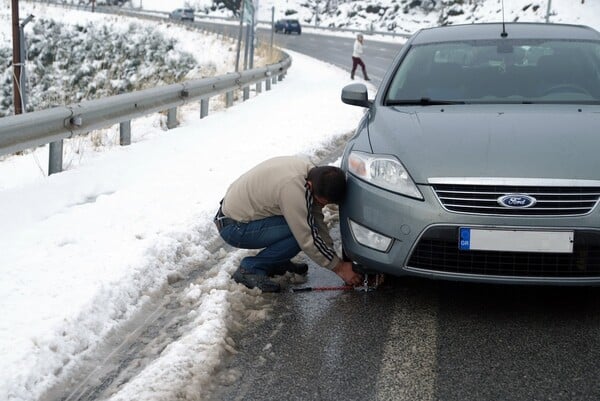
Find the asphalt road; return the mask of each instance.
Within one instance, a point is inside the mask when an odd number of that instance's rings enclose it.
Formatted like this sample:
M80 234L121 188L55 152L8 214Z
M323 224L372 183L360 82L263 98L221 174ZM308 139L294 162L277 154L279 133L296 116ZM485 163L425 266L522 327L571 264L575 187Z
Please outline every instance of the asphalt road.
M353 49L354 39L307 33L300 35L290 35L278 34L274 36L274 42L283 48L288 49L302 53L337 66L350 72L352 65L351 57ZM394 58L401 48L401 43L370 41L368 36L365 35L364 42L364 54L362 58L366 66L368 75L376 86L378 86ZM356 74L356 79L363 78L360 68L358 66Z
M382 286L372 292L338 291L288 292L263 295L273 306L273 313L267 321L234 335L239 353L224 363L222 374L230 380L214 380L220 384L206 399L215 400L375 400L438 401L493 400L505 401L558 400L600 400L600 288L505 286L447 282L413 278L387 278ZM339 286L341 282L334 274L311 264L307 283L299 287Z
M273 35L273 42L276 46L298 52L335 65L350 72L352 65L351 57L353 49L354 39L350 38L309 33L305 32L300 35L293 34L289 35L279 33ZM370 40L369 36L365 35L363 60L366 65L367 72L373 83L378 86L394 58L398 53L402 45L400 40L383 42ZM234 25L224 25L202 22L195 22L194 24L212 31L225 32L230 36L236 36L239 28ZM257 33L258 39L264 43L271 43L271 31L263 28L258 28ZM356 76L357 80L363 78L359 67Z

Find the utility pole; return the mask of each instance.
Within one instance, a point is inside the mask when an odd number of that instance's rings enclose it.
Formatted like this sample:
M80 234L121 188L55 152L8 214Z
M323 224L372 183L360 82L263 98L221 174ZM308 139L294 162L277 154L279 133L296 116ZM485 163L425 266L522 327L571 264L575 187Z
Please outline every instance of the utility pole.
M254 0L254 9L252 21L251 26L251 36L249 56L249 68L252 69L254 68L254 53L255 49L256 31L257 14L259 9L259 0Z
M238 39L236 57L235 73L239 71L239 69L240 51L242 38L243 31L244 13L244 0L240 1L240 21Z
M250 42L251 30L252 29L251 24L247 23L246 24L245 38L244 45L245 45L244 50L244 57L243 68L244 70L248 69L249 46Z
M274 23L275 8L276 7L272 6L271 13L271 28L270 45L270 49L269 56L272 56L273 49L274 35L274 27L275 21Z
M19 9L18 0L12 0L12 27L13 49L13 94L14 114L22 114L22 104L20 82L21 84L21 61L20 40L19 17Z
M551 10L551 0L548 0L547 10L546 15L545 22L548 23L549 23L550 14Z
M26 25L35 17L33 15L29 15L20 23L19 30L20 52L21 61L20 59L21 69L20 82L19 86L21 99L22 109L23 113L27 111L27 80L26 75L27 71L25 67L26 65L26 43L24 30Z

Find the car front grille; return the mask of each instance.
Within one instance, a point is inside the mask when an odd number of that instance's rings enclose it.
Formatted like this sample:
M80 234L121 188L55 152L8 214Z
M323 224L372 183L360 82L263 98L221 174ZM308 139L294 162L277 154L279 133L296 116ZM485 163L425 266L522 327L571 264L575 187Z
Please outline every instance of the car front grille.
M564 216L583 215L589 213L597 203L600 197L600 187L557 187L485 185L436 184L432 187L445 209L453 212L488 215L533 216ZM510 194L525 194L535 198L537 202L533 206L525 208L511 208L502 206L498 202L498 198Z
M458 243L458 227L436 227L428 230L422 237L413 251L407 265L409 267L438 272L479 275L486 276L552 278L561 278L571 277L575 278L600 277L600 233L589 231L576 231L574 244L573 253L554 253L487 251L467 251L459 250Z

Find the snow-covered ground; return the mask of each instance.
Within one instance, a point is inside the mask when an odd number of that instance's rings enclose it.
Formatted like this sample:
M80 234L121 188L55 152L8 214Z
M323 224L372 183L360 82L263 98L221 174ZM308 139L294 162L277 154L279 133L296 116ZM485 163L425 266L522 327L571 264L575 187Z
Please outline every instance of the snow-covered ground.
M47 149L8 158L0 164L0 311L0 400L35 400L97 346L105 335L128 319L147 302L151 294L168 285L168 278L187 269L202 269L198 279L181 292L181 300L190 304L189 330L117 394L113 399L194 399L195 390L187 385L205 385L226 348L233 346L227 338L227 320L234 302L240 303L257 294L231 282L230 276L245 251L227 253L212 249L217 234L210 221L229 183L251 166L273 155L302 154L314 157L353 129L362 114L361 108L346 106L339 101L340 91L347 82L347 72L292 52L293 64L286 79L267 92L233 108L211 113L207 119L199 120L197 108L181 110L181 127L167 132L161 126L162 117L156 116L138 120L133 124L134 143L127 147L93 148L74 139L67 147L67 172L46 177ZM600 29L599 0L585 0L586 12L581 12L580 0L553 0L554 22L584 23ZM218 64L231 56L228 44L214 47L209 56ZM507 0L507 15L513 16L531 1ZM204 49L201 39L186 31L188 45ZM167 2L143 0L143 8L156 9ZM498 1L491 0L489 19L497 20ZM115 127L101 133L118 143ZM183 5L184 1L168 2L168 9ZM9 40L9 34L0 35L0 40Z
M217 236L211 219L228 185L243 171L270 156L289 154L313 155L353 129L362 114L361 109L342 104L339 100L341 86L347 83L347 74L338 69L294 53L293 64L287 79L273 86L273 90L199 121L197 109L180 114L181 127L167 132L152 118L132 129L139 134L133 145L96 152L87 148L70 156L81 158L68 171L48 177L44 173L47 163L47 148L25 156L11 157L0 164L0 273L3 278L0 283L0 400L34 400L97 345L104 336L142 306L150 293L166 285L168 276L192 266L205 270L200 279L181 295L196 307L191 330L175 344L167 348L155 362L115 398L131 399L150 383L154 384L141 399L172 399L170 392L181 391L185 383L200 383L218 361L222 350L227 346L225 324L232 300L244 296L248 291L228 279L242 253L232 253L215 269L214 255L206 246ZM225 45L221 57L229 57Z

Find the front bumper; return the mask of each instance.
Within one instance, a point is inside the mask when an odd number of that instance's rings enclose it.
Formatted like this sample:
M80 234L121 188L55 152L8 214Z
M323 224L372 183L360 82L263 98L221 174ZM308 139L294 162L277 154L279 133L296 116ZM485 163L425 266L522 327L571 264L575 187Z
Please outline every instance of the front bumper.
M557 217L529 217L482 215L451 212L444 209L430 186L418 185L424 197L423 201L409 198L372 186L350 175L348 179L348 195L340 210L340 226L344 251L351 259L367 269L397 276L412 275L463 281L483 281L501 283L546 284L600 284L600 213L597 206L588 214L581 216ZM574 234L573 253L508 252L500 251L459 251L458 227L471 227L540 230L572 230ZM350 220L378 233L392 238L392 244L384 251L379 251L360 244L354 236L349 224Z

